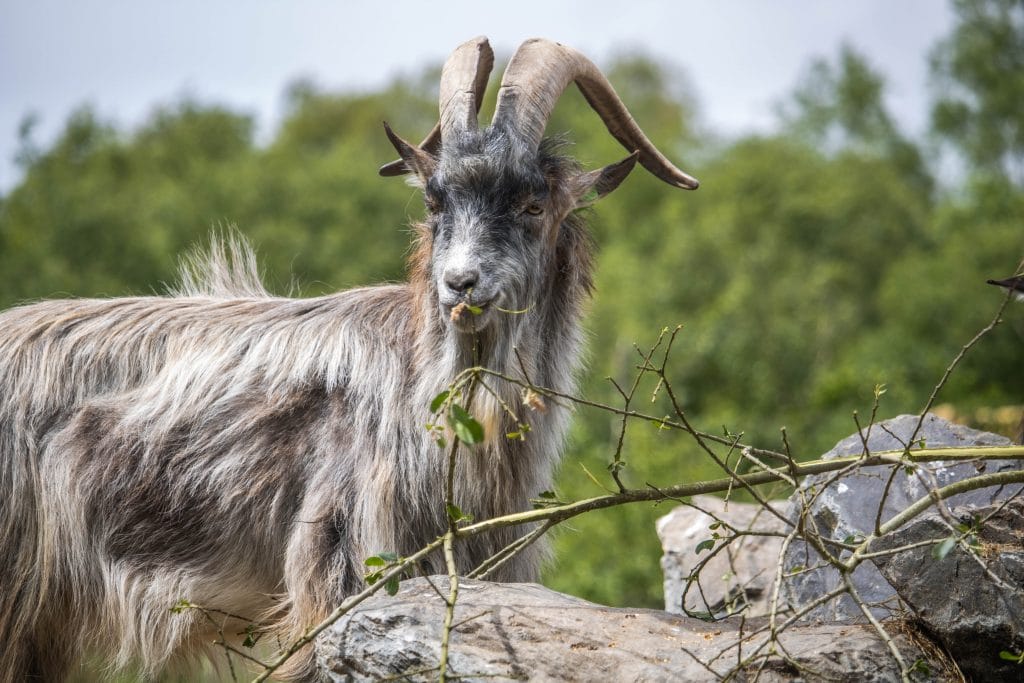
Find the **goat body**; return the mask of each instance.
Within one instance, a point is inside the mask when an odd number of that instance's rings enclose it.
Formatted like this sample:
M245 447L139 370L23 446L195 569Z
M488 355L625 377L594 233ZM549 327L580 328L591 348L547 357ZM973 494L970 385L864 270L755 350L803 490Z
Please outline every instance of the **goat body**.
M562 392L572 392L580 342L579 318L590 289L591 240L575 209L588 197L612 191L638 157L586 174L508 121L477 131L472 97L455 117L445 106L445 91L490 69L487 41L477 38L453 53L442 77L442 142L411 146L387 130L403 159L381 173L413 171L428 200L428 218L419 226L407 284L362 288L313 299L274 298L262 289L244 245L217 245L182 292L165 297L40 302L0 313L0 662L0 681L63 680L82 652L96 652L113 668L136 667L152 678L176 660L204 650L212 629L196 609L174 614L169 608L182 599L222 613L269 621L285 643L300 635L362 585L363 559L381 551L410 555L448 528L443 493L448 458L423 426L432 420L428 403L464 369L478 364ZM492 394L480 391L469 409L485 427L486 440L457 458L454 499L464 511L482 519L527 509L530 497L549 488L569 417L560 405L528 415L531 431L523 442L502 437L517 425L501 404L518 405L518 388L495 380ZM506 528L458 542L458 569L467 571L517 538L523 532ZM535 581L544 547L535 544L496 570L497 581ZM296 679L316 676L308 651L285 674ZM222 633L243 631L246 622L227 616ZM469 301L480 315L459 317L456 308ZM436 557L424 569L444 570Z
M138 658L159 666L174 652L208 639L198 615L174 615L167 609L181 599L254 618L281 609L290 637L300 634L361 585L362 558L385 550L409 555L446 528L442 491L445 456L426 436L430 400L467 362L468 352L435 325L424 325L423 297L410 285L361 289L310 300L218 296L46 302L0 315L0 383L6 390L0 410L4 482L3 616L6 648L18 643L33 649L4 660L29 663L49 681L83 648L112 652L123 666ZM494 438L460 461L455 494L463 508L483 518L524 509L529 496L550 487L550 471L566 417L555 406L523 443ZM534 370L545 384L569 388L561 348L536 348ZM460 554L460 567L467 570L513 539L508 532L474 542ZM524 555L499 572L505 580L534 580L536 561ZM493 436L505 419L490 406Z

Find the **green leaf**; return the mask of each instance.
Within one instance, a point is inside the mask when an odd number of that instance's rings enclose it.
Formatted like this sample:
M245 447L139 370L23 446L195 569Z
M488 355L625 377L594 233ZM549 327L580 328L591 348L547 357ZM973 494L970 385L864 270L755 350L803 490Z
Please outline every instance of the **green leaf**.
M669 430L670 428L666 423L667 417L660 420L654 419L650 420L650 422L654 427L660 431L665 430Z
M539 493L536 497L531 499L531 502L533 509L543 509L562 504L555 492L551 490L546 490Z
M715 544L715 539L708 539L701 542L697 545L695 551L697 555L704 550L710 550L714 548Z
M1019 664L1024 663L1024 650L1020 653L1016 654L1005 650L999 652L999 657L1004 660L1013 661Z
M169 610L175 614L179 614L185 610L190 609L195 606L188 600L186 599L179 599Z
M956 537L949 537L933 547L932 555L935 559L940 560L944 559L956 545Z
M398 554L393 552L383 552L378 555L383 559L389 564L393 564L398 562L400 558Z
M461 441L471 445L479 443L484 440L484 431L482 426L463 408L457 404L453 403L450 407L450 414L452 422L452 427L455 433Z
M392 576L394 577L389 578L385 585L385 589L389 596L393 596L398 593L399 587L399 580L397 576Z
M454 522L465 521L472 521L472 515L465 514L457 505L448 503L446 506L446 510L450 520Z
M252 624L246 626L244 633L246 634L244 640L242 641L242 645L247 648L253 648L257 643L259 634L257 633L254 625Z
M450 396L450 390L445 390L434 397L430 404L431 413L436 413Z
M440 437L435 440L435 442L441 449L445 448L447 444L446 439L442 438L444 437Z
M716 521L709 525L708 528L710 530L715 530L721 527L721 522Z
M471 445L477 444L483 440L483 431L481 426L473 419L456 421L453 426L456 434L462 442Z
M481 307L476 306L469 304L465 307L474 315L478 315L482 314L483 310Z
M386 561L380 555L368 557L364 560L364 564L369 567L376 566L386 566Z

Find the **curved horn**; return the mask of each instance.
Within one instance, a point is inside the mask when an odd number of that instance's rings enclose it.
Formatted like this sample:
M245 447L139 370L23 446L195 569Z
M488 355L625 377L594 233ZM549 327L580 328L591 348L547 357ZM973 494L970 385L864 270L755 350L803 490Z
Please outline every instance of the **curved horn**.
M606 78L592 62L576 50L545 39L532 39L523 43L512 57L502 79L492 125L517 131L535 148L539 145L549 118L558 100L570 82L574 81L589 104L599 115L612 135L629 151L639 151L639 163L654 175L670 185L685 189L696 189L699 184L697 180L674 166L644 134Z
M448 58L442 70L439 101L440 119L418 147L434 155L440 148L444 131L462 130L477 127L477 114L480 108L494 61L493 52L486 37L478 36L457 47ZM410 171L400 158L379 168L379 174L383 176L402 175Z
M440 124L442 137L448 131L464 130L477 127L477 116L494 60L493 52L486 37L480 36L460 45L449 57L442 71L439 96Z

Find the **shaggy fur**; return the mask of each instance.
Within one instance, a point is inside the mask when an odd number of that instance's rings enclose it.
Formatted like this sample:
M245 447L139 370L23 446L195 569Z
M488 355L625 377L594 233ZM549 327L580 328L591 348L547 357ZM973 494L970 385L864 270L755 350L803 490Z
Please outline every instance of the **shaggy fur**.
M590 290L591 240L575 214L575 166L548 151L518 151L504 131L487 129L447 142L437 172L425 187L433 210L418 231L407 284L356 289L314 299L273 298L259 283L252 254L243 245L215 246L208 258L192 262L177 293L164 297L46 301L0 313L0 671L0 681L63 681L82 652L94 652L113 669L131 668L152 679L178 660L200 654L213 635L197 611L174 614L168 609L180 599L246 617L273 620L282 642L292 640L362 585L363 558L384 551L410 554L446 529L442 490L447 459L426 432L430 400L475 359L493 369L518 375L517 349L533 382L569 393L578 356L580 310ZM502 438L515 427L484 392L472 410L486 427L488 440L458 460L455 500L478 520L529 508L528 498L549 487L569 416L562 407L520 415L533 424L526 442ZM492 298L475 334L449 320L451 292L438 291L455 266L481 270L476 290ZM523 532L505 530L458 543L459 569L468 570ZM535 581L543 547L535 546L500 568L495 580ZM286 674L295 678L313 677L311 647ZM517 388L498 385L508 404L519 405ZM521 207L543 205L538 218ZM245 627L228 623L225 634Z
M171 612L181 598L230 616L222 632L236 634L253 618L270 624L279 642L289 644L362 586L363 559L385 551L408 556L447 530L444 496L447 457L427 431L430 401L467 367L479 365L571 394L580 344L579 319L591 287L592 240L575 211L616 188L637 162L674 187L694 189L698 182L670 164L643 135L603 76L580 54L550 41L526 40L509 63L492 126L480 130L475 119L493 59L485 38L459 46L441 71L440 124L420 148L385 130L402 159L384 167L385 175L412 171L429 210L418 231L407 284L358 289L313 299L275 298L261 287L251 251L240 244L218 245L186 267L179 290L166 297L42 302L0 313L0 682L64 680L83 652L94 652L113 669L135 669L148 680L200 653L216 634L200 611ZM536 412L516 407L531 429L525 441L503 438L518 427L503 406L519 406L518 386L493 379L468 408L485 427L486 439L457 459L454 497L461 510L483 519L527 509L531 497L549 488L569 417L563 405ZM559 94L574 79L614 136L632 152L625 160L585 174L538 137ZM522 535L523 530L501 529L456 543L457 568L466 572ZM492 578L504 581L535 581L544 547L536 543L500 567ZM305 648L280 675L303 680L316 678L312 648ZM422 569L439 572L444 564L435 556Z

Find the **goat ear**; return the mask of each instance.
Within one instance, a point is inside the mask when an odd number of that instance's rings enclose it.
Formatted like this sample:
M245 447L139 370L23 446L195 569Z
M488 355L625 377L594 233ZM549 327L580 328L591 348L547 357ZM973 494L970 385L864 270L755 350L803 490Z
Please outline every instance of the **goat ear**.
M401 158L405 168L400 173L404 171L413 172L424 182L434 173L437 161L430 153L406 141L396 134L385 120L383 124L388 138ZM380 175L395 175L392 168L395 164L391 162L380 169Z
M596 170L579 175L573 181L572 186L577 208L589 206L617 188L633 169L638 159L639 152L635 150L632 154L620 161Z

